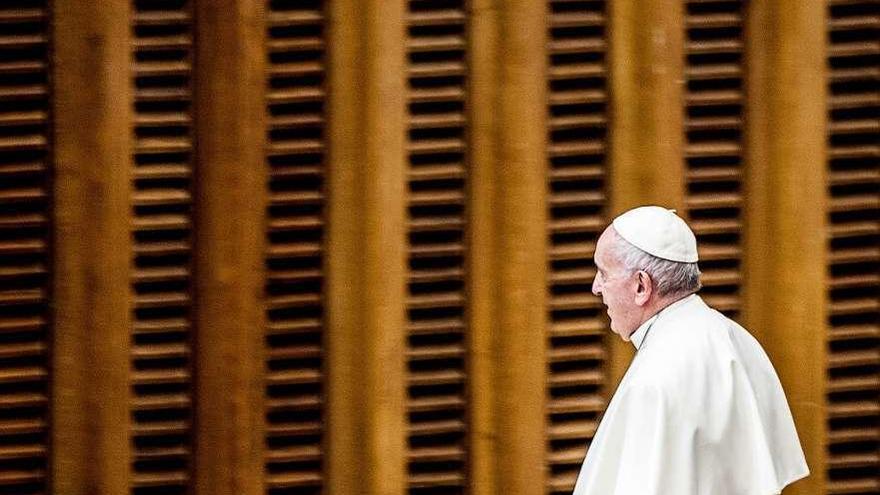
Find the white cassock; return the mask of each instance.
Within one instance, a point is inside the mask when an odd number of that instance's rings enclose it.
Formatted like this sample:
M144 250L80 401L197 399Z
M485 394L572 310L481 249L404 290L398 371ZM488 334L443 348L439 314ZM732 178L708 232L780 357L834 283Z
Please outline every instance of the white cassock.
M780 382L766 354L754 338L742 327L706 305L698 295L691 295L672 304L640 326L631 339L638 352L608 406L579 474L573 495L778 495L785 486L810 474Z

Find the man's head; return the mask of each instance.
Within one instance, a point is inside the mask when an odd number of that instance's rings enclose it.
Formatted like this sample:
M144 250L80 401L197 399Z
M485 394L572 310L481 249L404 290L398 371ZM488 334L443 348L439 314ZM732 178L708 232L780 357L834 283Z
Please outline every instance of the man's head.
M601 296L611 320L611 329L625 340L645 321L669 304L700 289L700 272L697 265L696 242L692 232L682 220L672 211L657 207L641 207L620 215L603 233L598 240L594 257L597 273L593 283L593 293Z

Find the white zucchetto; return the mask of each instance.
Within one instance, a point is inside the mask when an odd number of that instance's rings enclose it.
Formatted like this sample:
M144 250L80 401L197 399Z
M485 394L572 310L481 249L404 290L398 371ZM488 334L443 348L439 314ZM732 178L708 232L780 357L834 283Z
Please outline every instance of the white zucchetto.
M654 256L671 261L691 263L698 261L697 245L695 235L686 223L672 210L657 206L642 206L630 210L617 217L612 223L615 229L620 236L633 245Z

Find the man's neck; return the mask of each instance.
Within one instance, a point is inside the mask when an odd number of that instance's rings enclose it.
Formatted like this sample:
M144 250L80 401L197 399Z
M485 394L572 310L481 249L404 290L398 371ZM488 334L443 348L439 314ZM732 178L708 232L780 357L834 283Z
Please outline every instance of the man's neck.
M640 326L645 322L671 305L693 294L693 292L689 292L687 293L670 295L650 301L644 308L643 314L636 328Z

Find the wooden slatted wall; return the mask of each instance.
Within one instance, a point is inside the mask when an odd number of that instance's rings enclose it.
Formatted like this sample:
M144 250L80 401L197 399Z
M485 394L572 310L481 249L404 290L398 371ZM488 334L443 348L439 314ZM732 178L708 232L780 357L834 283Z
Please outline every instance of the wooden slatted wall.
M829 315L829 398L828 494L880 494L880 90L880 3L873 1L852 1L830 0L828 9L829 73L828 171L830 204Z
M467 178L465 131L466 49L465 6L462 0L409 0L407 45L409 96L408 102L409 116L408 216L409 262L407 311L408 415L408 484L410 493L463 493L465 482L466 451L465 440L465 356L464 279L465 189Z
M0 8L0 428L3 438L0 444L0 494L26 494L47 493L48 429L48 376L50 235L50 187L49 108L48 7L45 1L24 0L4 3Z
M744 95L743 90L743 2L739 0L686 1L685 74L686 83L685 104L685 161L687 188L686 199L687 215L698 238L703 286L701 293L707 303L735 319L740 309L740 238L742 226L742 136Z
M268 368L266 425L267 429L267 493L321 493L323 484L321 444L323 440L323 302L324 175L324 116L325 26L323 1L302 1L270 2L268 35L269 83L268 91L270 192L267 264L268 326L266 337Z
M135 310L132 341L133 399L132 417L133 465L133 494L170 494L187 492L190 477L192 420L191 325L192 271L192 198L193 142L191 73L193 62L191 5L185 0L150 1L138 0L134 2L133 71L135 118L134 192L133 201L134 278L132 282Z
M406 95L408 108L407 193L408 220L407 379L407 449L400 453L407 465L409 493L464 493L471 479L470 432L466 269L468 260L469 116L469 3L462 0L407 0ZM131 289L134 302L131 423L133 494L182 493L192 489L193 363L197 353L192 341L194 163L192 101L194 54L192 0L134 0L132 35L135 145L131 211L134 269ZM274 0L266 2L269 73L267 89L269 190L266 262L266 493L326 493L325 448L334 426L326 423L324 291L326 243L325 136L327 2L320 0ZM608 152L608 2L597 0L547 0L548 177L547 213L549 321L545 457L548 494L569 493L609 395L608 358L609 333L603 307L591 293L595 241L608 220L612 158ZM828 494L880 494L880 141L878 77L880 73L880 7L875 0L828 0L829 70L828 150L829 233ZM0 6L0 431L0 494L47 493L49 391L51 172L49 10L46 0L13 0ZM748 6L741 0L685 0L685 134L686 210L700 241L706 301L733 317L740 315L741 231L743 225L745 70L743 21Z
M549 86L548 95L549 191L549 257L550 331L548 359L548 414L547 461L549 469L547 493L556 494L571 493L588 443L594 434L610 391L606 390L607 378L604 369L607 323L600 301L590 291L595 271L592 258L596 240L606 225L606 144L608 109L606 85L606 2L579 2L552 0L549 4Z

